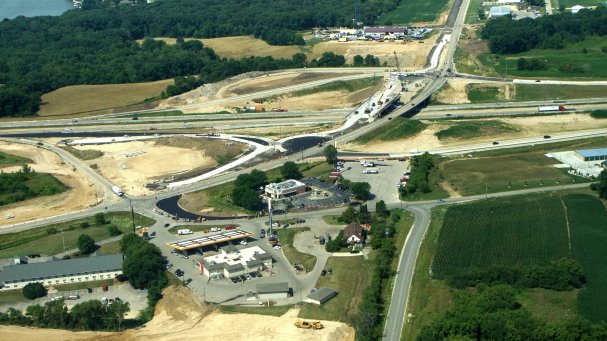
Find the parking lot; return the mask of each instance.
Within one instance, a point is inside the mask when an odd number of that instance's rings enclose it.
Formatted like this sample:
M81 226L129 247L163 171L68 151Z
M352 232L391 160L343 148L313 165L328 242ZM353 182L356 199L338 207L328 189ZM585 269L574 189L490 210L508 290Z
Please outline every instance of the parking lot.
M344 170L342 174L344 178L354 182L368 182L371 186L371 193L376 196L369 203L381 200L388 201L398 201L398 189L397 185L402 177L404 172L409 169L409 165L408 161L387 160L366 160L375 164L371 167L365 167L359 162L346 162ZM377 169L377 174L364 174L363 171L367 169Z

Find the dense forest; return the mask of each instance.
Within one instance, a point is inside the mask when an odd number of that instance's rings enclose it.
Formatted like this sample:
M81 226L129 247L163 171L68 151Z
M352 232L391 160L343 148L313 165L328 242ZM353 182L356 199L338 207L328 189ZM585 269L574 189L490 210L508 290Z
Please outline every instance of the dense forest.
M596 35L601 36L607 35L607 6L600 6L593 10L582 10L575 14L564 12L558 14L545 16L534 19L513 20L505 17L489 20L482 32L482 37L488 40L491 52L501 54L512 54L527 51L534 48L557 49L563 49L566 43L582 41L588 36Z
M184 42L182 38L174 47L148 38L141 44L136 41L148 37L166 36L179 38L188 37L206 38L252 34L272 44L304 44L303 40L297 31L320 26L346 26L352 24L354 2L343 0L307 0L302 3L285 0L251 0L244 2L237 0L185 0L159 1L149 4L144 3L115 5L116 1L86 0L81 9L71 10L58 17L17 18L0 22L0 84L6 84L0 87L0 116L27 116L35 114L39 108L41 94L69 85L141 82L193 75L201 75L196 81L181 82L176 90L185 91L190 87L216 81L244 72L255 70L260 71L302 66L306 58L302 53L289 60L276 60L270 57L252 58L237 61L221 59L213 51L194 41ZM398 0L361 0L360 18L366 23L371 23L381 13L397 6Z

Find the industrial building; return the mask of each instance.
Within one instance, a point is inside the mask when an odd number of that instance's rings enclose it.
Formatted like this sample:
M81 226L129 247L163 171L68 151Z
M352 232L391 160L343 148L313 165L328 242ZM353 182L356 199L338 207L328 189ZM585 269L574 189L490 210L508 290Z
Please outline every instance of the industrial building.
M498 6L494 7L491 7L489 13L489 18L493 18L507 16L511 16L512 14L512 8L504 6Z
M306 302L314 304L321 305L323 304L338 294L335 290L328 288L324 287L310 293L307 297Z
M101 255L93 254L89 257L64 260L53 258L49 261L45 262L7 265L3 267L0 273L0 290L19 289L32 282L39 282L46 286L93 281L105 279L112 279L122 273L122 264L124 258L122 254L108 255Z
M607 160L607 148L596 148L598 149L576 150L575 152L575 156L581 160L586 161L600 161Z
M296 180L288 180L278 183L272 183L265 186L265 194L269 197L273 199L280 199L299 194L305 193L307 188L306 184Z
M263 301L282 299L288 298L289 290L289 286L287 282L280 282L282 283L260 284L256 286L258 298Z
M261 248L256 246L239 250L231 244L221 249L221 253L211 256L206 257L202 260L198 262L198 266L203 274L210 278L219 278L221 275L227 278L243 275L248 273L260 271L264 269L271 268L272 264L272 257Z

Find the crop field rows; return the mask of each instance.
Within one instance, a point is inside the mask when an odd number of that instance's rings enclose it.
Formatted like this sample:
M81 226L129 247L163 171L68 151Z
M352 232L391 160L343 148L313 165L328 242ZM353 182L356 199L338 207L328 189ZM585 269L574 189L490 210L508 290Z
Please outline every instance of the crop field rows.
M492 200L472 204L451 207L447 212L438 243L438 250L432 266L433 274L439 278L475 267L527 265L534 264L546 264L552 260L567 256L569 252L564 210L559 197L553 196L543 200L524 199Z
M583 194L552 194L543 196L535 195L496 199L448 207L443 221L438 239L436 253L431 265L432 276L437 279L460 274L475 268L485 268L497 266L545 265L551 261L570 256L582 265L587 282L577 294L577 313L593 322L607 322L607 257L607 211L604 204L593 195ZM569 224L570 236L569 240L567 223Z

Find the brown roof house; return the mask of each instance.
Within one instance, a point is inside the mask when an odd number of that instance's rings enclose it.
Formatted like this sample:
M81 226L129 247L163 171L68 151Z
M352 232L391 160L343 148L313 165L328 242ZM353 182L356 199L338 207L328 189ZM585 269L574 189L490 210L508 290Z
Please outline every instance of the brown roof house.
M363 229L361 225L357 222L352 222L344 228L343 233L343 237L345 241L349 244L359 244L363 242Z

